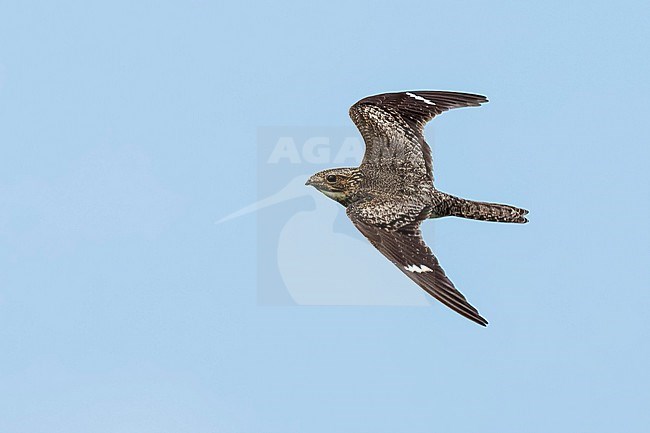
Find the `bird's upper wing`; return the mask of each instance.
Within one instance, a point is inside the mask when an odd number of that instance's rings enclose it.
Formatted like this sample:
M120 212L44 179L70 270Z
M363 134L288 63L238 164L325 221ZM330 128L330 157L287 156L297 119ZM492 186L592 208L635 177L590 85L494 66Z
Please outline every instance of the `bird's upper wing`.
M487 102L487 97L465 93L438 91L412 91L410 92L387 93L367 97L354 104L350 109L350 116L362 135L366 144L366 150L363 162L381 163L383 159L400 159L408 161L414 169L433 180L431 151L423 136L424 125L435 116L454 108L474 106Z
M483 326L488 323L479 313L454 286L447 276L429 247L424 243L419 226L421 220L418 215L414 218L403 216L389 224L381 223L377 226L377 221L370 221L367 217L369 208L372 204L365 203L360 206L350 205L347 210L347 214L359 231L386 257L392 262L404 273L422 288L435 298L453 310L467 318ZM384 211L386 203L373 206L384 206Z

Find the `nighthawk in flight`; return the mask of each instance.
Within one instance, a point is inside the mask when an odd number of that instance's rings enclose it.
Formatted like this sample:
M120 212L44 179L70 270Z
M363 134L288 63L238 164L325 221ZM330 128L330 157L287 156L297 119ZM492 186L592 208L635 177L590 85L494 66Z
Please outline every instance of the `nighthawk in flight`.
M488 323L455 287L445 274L438 261L422 238L419 226L425 219L451 216L497 222L526 223L527 210L508 205L467 200L437 190L433 184L432 158L431 151L423 136L424 125L435 116L454 108L477 106L488 101L484 96L464 93L437 91L413 91L375 95L362 99L350 108L350 116L362 135L367 147L360 167L330 169L314 174L306 183L346 207L346 213L358 230L386 257L404 273L432 296L450 308L469 319L484 326Z

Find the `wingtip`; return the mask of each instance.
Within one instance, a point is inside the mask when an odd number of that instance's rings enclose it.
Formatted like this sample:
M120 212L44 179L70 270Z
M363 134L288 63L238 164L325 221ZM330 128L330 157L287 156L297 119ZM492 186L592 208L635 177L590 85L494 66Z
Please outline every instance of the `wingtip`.
M475 98L476 106L480 106L489 102L490 102L488 98L486 96L478 94L469 94L471 95Z
M476 323L481 326L486 327L489 323L486 319L479 315L480 316L475 317L471 317L470 320L474 321Z

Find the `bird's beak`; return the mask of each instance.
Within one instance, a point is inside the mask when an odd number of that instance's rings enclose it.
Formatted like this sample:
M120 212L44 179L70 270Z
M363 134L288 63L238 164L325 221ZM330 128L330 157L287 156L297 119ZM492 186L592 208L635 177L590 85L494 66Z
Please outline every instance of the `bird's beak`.
M312 179L311 178L307 180L305 184L306 186L310 186L313 185Z

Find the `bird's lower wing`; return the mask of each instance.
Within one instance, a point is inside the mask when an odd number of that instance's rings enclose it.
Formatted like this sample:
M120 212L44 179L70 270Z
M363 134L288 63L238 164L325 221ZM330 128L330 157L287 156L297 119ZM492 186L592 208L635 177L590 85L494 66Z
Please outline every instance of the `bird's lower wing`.
M452 282L446 276L437 259L422 238L418 223L413 223L396 230L370 225L360 220L351 219L359 231L386 257L392 262L404 273L432 296L453 310L467 318L483 326L488 323L479 313L454 286Z

